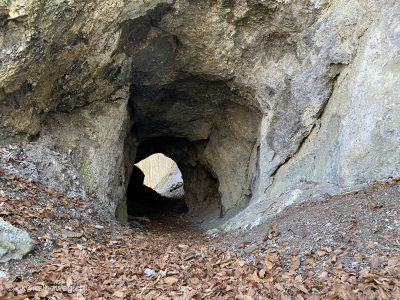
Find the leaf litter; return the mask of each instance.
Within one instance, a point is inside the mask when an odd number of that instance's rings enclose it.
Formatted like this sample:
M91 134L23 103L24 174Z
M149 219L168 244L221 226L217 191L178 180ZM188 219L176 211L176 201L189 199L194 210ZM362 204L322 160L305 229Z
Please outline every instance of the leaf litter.
M313 299L400 299L400 244L398 240L399 203L397 197L400 188L397 180L374 183L363 191L335 196L326 195L320 202L296 204L270 219L267 223L253 229L223 236L210 237L182 217L170 216L157 219L136 219L141 225L139 229L136 225L122 226L90 199L80 195L71 196L27 177L0 169L0 216L12 225L27 230L36 243L34 251L21 261L12 261L0 267L9 276L0 279L0 299L177 299L181 300L202 299Z

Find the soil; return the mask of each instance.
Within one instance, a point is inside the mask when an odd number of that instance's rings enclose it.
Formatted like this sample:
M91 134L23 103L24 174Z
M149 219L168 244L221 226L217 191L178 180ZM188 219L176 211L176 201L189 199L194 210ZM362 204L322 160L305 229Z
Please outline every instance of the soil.
M207 235L179 210L180 205L160 205L161 211L154 210L146 216L140 209L138 215L130 216L127 227L118 223L94 201L84 196L59 190L42 183L38 172L23 156L13 155L4 147L0 152L0 216L9 223L28 232L36 244L33 251L20 261L14 260L0 266L0 271L6 272L6 278L0 278L0 299L237 299L400 299L400 248L399 237L400 207L399 203L400 179L390 179L371 183L363 189L333 196L326 194L317 201L294 204L255 228L221 236L217 234ZM61 232L66 229L82 235L78 238L65 237ZM65 291L43 288L65 286ZM33 285L37 290L27 290Z

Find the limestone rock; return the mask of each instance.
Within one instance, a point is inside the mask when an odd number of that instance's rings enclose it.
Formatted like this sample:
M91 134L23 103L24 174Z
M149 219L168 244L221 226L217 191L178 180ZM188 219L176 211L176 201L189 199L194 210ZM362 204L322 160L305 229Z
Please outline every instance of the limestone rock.
M8 276L8 274L6 272L2 271L0 271L0 279L3 278L7 278Z
M33 250L34 243L29 236L27 232L17 228L4 221L1 217L0 220L0 262L6 262L12 259L21 259L28 253Z
M182 174L177 166L174 167L168 174L164 176L164 177L158 184L155 188L154 190L160 194L160 195L171 198L183 198L184 196L184 183L182 178Z
M379 14L365 33L354 61L351 66L341 73L336 82L334 90L324 113L312 132L304 142L297 155L280 168L275 177L275 181L268 194L273 199L305 182L312 183L323 183L345 187L353 186L366 182L372 178L377 179L391 176L400 177L400 147L400 111L398 87L400 83L400 61L399 57L400 41L400 36L394 33L400 21L400 5L396 4L393 10Z
M83 236L83 234L81 233L71 231L63 229L62 230L62 237L65 238L79 238Z
M0 7L0 142L11 138L17 144L26 139L33 152L42 146L59 151L75 169L83 181L79 188L96 199L122 222L126 222L126 192L135 163L155 153L162 153L174 159L182 172L187 206L191 214L199 213L214 219L243 210L223 226L226 230L255 225L288 204L309 199L311 192L335 191L386 176L400 176L399 133L399 29L400 2L393 0L315 0L311 1L243 0L200 1L178 0L128 1L122 0L70 1L14 0L3 1ZM51 176L78 191L76 180L55 173L63 173L63 165L51 167Z

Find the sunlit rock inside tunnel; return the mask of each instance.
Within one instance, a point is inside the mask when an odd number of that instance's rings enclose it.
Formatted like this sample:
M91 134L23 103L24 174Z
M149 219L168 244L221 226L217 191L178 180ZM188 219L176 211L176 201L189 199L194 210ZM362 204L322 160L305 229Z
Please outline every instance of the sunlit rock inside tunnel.
M127 190L127 204L128 214L133 217L140 217L145 216L162 218L168 216L175 216L187 212L187 207L185 202L182 175L175 162L169 158L161 154L154 154L138 163L133 170Z

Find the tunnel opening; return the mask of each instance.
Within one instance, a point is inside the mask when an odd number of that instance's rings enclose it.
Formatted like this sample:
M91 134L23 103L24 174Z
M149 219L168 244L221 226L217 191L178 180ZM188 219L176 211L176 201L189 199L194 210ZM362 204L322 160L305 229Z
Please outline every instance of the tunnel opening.
M161 218L181 216L187 216L193 221L197 221L201 222L207 219L214 219L219 217L221 209L220 196L218 189L219 183L216 177L204 166L199 158L203 142L192 142L184 138L168 137L152 137L140 143L136 155L135 165L133 168L126 194L127 198L127 203L128 215L135 216L143 215L155 218ZM171 168L164 181L160 181L158 185L153 184L153 188L145 185L145 174L138 166L146 164L145 160L153 155L158 153L163 154L176 163L176 168ZM178 171L180 171L181 178L181 182L172 178L179 176ZM166 182L169 178L171 182Z
M242 95L223 82L217 81L210 81L183 73L176 73L168 82L153 81L131 84L129 92L129 107L133 123L127 140L134 145L126 151L128 155L127 173L131 173L133 163L137 163L155 153L162 153L176 162L182 174L184 185L185 201L188 211L185 216L191 223L200 223L203 229L213 228L224 222L249 203L257 183L256 179L257 173L255 166L258 160L256 143L258 138L261 119L260 111L255 107L246 104Z
M126 194L127 202L128 215L133 218L138 217L162 218L168 216L176 216L185 214L188 210L185 200L182 176L177 164L167 156L159 153L153 154L137 163L134 167L131 175Z

